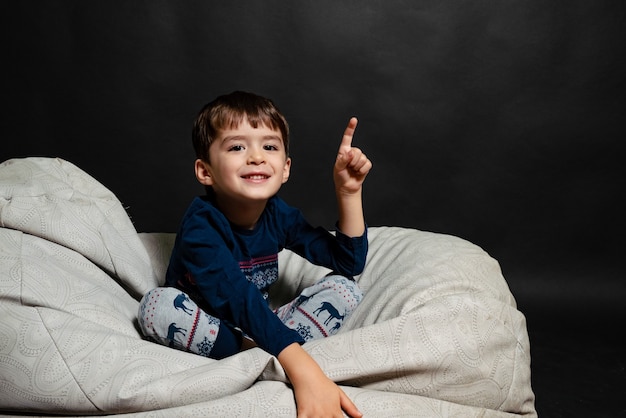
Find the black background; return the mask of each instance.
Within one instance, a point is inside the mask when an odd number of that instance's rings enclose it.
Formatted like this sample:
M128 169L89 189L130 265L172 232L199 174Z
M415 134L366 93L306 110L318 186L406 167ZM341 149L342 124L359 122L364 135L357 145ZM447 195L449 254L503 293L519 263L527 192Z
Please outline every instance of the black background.
M4 1L0 7L3 34L1 160L30 156L58 156L78 165L113 191L127 208L139 232L174 231L191 198L203 191L194 178L190 133L192 120L201 106L218 95L235 90L249 90L273 99L289 119L292 135L292 176L280 195L303 211L310 221L333 229L336 215L331 170L342 133L350 115L360 118L355 141L375 163L365 185L365 210L369 226L396 225L455 235L478 244L498 260L522 311L527 314L533 352L533 381L540 416L570 416L600 403L625 411L608 393L624 389L624 352L613 344L617 335L598 332L599 327L624 321L624 203L625 76L626 2L581 0L439 1L141 1ZM603 380L609 388L566 390L561 386L591 379ZM586 377L580 377L580 357L572 349L592 355ZM554 365L565 355L573 355L572 364ZM618 355L609 362L601 349ZM589 342L600 341L600 350Z

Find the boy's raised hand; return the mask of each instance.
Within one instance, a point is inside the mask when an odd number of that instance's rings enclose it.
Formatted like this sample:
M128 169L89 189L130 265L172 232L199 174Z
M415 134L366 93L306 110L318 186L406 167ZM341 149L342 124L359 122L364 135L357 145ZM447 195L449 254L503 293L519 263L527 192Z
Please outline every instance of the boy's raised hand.
M372 163L362 151L358 148L352 147L352 142L355 130L358 122L357 118L352 117L349 122L345 130L339 149L334 168L334 179L337 192L341 194L353 194L360 191L364 180L372 167Z

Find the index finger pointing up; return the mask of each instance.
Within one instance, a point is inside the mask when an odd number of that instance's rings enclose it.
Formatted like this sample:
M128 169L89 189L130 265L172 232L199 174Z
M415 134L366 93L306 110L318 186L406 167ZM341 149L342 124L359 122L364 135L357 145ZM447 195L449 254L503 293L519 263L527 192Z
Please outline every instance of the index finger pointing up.
M349 121L349 122L344 132L340 147L341 148L351 148L353 137L358 121L356 117L352 117Z

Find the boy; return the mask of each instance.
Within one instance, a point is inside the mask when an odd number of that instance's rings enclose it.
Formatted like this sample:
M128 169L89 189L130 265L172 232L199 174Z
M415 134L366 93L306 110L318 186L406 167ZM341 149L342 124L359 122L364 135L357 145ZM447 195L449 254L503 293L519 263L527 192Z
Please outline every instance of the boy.
M219 359L256 345L278 358L293 386L299 415L341 416L341 409L352 416L361 416L355 406L334 382L327 378L316 363L301 346L304 342L334 333L363 297L352 276L362 272L367 252L367 236L362 207L362 184L372 165L368 158L350 143L358 121L352 117L344 133L334 168L334 179L339 212L336 236L323 229L310 226L297 209L290 207L275 194L289 178L291 163L288 153L289 132L286 120L270 100L250 93L235 92L217 98L202 109L195 120L192 137L196 153L195 172L198 181L206 187L207 195L192 202L184 217L177 235L166 277L166 288L157 288L145 295L140 304L139 321L144 334L166 345ZM278 277L277 253L286 247L315 263L332 269L333 273L304 291L294 301L272 312L266 302L269 287Z

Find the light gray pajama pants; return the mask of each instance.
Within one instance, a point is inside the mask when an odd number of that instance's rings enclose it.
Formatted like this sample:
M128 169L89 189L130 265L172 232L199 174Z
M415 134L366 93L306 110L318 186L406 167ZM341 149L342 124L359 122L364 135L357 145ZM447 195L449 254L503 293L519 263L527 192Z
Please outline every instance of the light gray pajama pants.
M181 290L170 287L159 287L149 292L141 299L138 316L139 324L143 334L164 345L213 358L219 358L236 353L240 346L234 347L231 353L214 353L212 349L221 332L221 338L227 338L226 334L232 334L232 330L219 319L205 312ZM328 275L312 286L305 289L296 299L274 311L286 326L297 331L305 341L326 337L337 332L343 323L354 310L362 299L363 295L356 282L340 275Z

